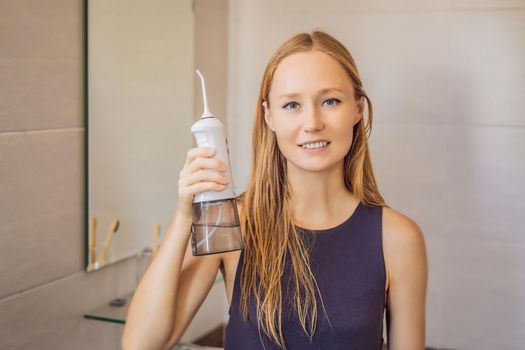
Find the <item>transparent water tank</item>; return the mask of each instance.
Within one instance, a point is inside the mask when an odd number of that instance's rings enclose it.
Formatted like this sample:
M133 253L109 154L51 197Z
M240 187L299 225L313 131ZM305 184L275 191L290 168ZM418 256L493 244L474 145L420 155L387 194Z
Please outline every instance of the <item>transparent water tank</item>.
M193 204L193 222L191 235L192 239L192 253L194 256L218 253L243 249L242 236L236 202L235 198L230 199L200 202Z

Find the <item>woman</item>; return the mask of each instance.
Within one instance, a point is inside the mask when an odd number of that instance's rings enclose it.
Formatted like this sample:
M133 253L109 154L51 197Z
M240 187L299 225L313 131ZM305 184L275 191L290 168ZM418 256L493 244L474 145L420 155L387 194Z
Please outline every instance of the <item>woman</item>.
M192 218L192 198L198 192L223 189L227 180L221 173L227 167L213 158L213 150L197 147L190 150L180 175L177 211L157 255L137 288L130 307L122 343L125 349L150 349L171 348L180 338L209 291L219 268L224 276L227 298L230 303L230 319L226 329L225 350L244 349L382 349L383 312L386 307L388 344L390 350L419 350L424 348L427 263L423 234L415 222L386 205L376 186L367 145L372 119L372 106L365 92L353 58L341 43L324 31L297 34L284 43L271 58L265 70L259 94L253 134L251 175L247 189L238 199L245 250L193 258L188 242ZM368 108L368 120L364 119L365 101Z

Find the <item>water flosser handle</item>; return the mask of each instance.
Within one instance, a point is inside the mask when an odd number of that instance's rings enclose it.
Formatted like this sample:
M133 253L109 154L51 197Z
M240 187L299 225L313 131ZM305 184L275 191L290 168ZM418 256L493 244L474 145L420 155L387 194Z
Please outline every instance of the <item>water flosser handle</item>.
M211 191L198 193L194 198L193 203L209 201L235 198L229 158L229 153L223 124L216 118L207 118L201 120L196 123L201 123L200 127L195 128L200 130L193 132L198 146L201 147L209 147L215 149L214 157L228 166L228 170L222 174L230 180L223 191ZM207 125L202 125L205 121Z

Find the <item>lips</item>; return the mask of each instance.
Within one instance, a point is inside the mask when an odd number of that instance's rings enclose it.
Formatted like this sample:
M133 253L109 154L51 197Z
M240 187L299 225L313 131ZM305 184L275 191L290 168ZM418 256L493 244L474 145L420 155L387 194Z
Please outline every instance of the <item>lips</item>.
M325 139L316 139L318 140L313 140L304 142L300 144L297 145L301 147L303 146L303 145L311 143L326 142L328 144L332 143L331 142Z

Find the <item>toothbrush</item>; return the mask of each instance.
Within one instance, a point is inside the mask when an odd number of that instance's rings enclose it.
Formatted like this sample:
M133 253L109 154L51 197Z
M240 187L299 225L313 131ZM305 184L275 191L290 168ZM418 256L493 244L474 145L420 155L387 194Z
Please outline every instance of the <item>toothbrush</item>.
M118 230L119 224L119 220L113 219L110 226L109 230L107 232L105 240L101 251L98 258L98 263L99 261L101 267L107 264L107 257L110 243L111 243L113 236L116 232Z
M91 238L90 236L89 243L89 251L90 263L90 267L94 267L94 266L96 262L96 242L97 240L96 235L97 225L97 221L96 217L93 217L91 221L92 231Z
M153 227L153 234L154 240L153 238L152 253L152 257L154 258L157 253L159 249L159 245L158 243L160 231L160 225L156 223L155 223Z

